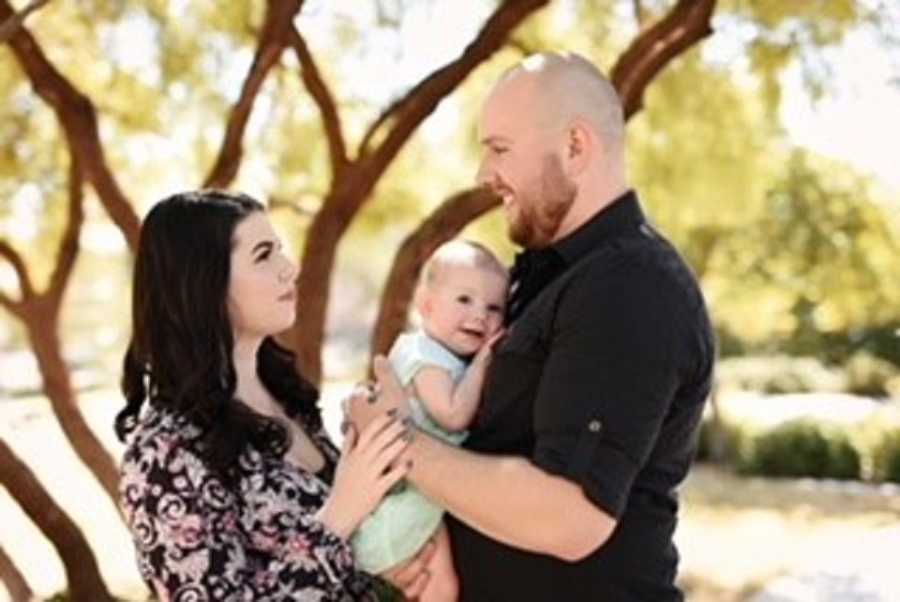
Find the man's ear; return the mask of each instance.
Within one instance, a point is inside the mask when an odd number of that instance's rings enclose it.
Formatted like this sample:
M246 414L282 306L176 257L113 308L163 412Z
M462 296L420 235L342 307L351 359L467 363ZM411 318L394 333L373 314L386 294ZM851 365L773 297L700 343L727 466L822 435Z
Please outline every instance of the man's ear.
M565 144L566 142L565 156L570 176L575 176L579 175L587 168L590 163L591 153L595 152L594 141L588 124L581 120L576 120L568 127Z

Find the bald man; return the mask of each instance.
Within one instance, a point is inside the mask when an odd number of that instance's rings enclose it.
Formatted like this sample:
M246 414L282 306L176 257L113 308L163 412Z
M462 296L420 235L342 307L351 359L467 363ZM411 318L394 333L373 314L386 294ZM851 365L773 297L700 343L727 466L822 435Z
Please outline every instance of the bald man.
M478 179L501 197L511 240L525 248L513 267L506 336L495 348L477 419L463 450L450 447L420 432L409 445L410 482L448 510L453 552L465 602L543 601L666 602L684 600L675 582L679 557L672 540L678 511L676 489L685 477L694 453L697 429L711 383L714 345L705 305L695 279L673 247L648 224L626 178L624 121L621 104L613 87L589 61L575 55L543 54L528 58L499 80L485 103L478 128L484 152ZM375 404L354 403L354 420L364 422L374 412L403 404L403 395L381 363L377 371L383 392Z

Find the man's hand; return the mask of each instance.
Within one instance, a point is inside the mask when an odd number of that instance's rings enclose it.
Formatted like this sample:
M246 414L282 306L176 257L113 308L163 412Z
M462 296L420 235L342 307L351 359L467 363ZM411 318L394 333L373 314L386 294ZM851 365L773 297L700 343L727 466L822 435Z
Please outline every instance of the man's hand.
M343 400L344 420L352 423L358 432L362 432L373 419L396 407L399 417L407 416L409 412L405 393L390 364L384 356L378 355L373 362L373 369L377 382L357 386L351 395Z
M427 567L436 549L435 543L430 539L417 553L414 557L397 567L391 569L379 575L384 579L403 592L404 598L408 600L416 600L425 588L430 578Z

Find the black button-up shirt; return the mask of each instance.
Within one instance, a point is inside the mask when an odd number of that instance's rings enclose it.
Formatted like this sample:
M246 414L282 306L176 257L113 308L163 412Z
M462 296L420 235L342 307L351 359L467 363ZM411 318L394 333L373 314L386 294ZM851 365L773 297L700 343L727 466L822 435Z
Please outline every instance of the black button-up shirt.
M675 488L685 477L692 459L702 407L710 389L715 347L705 305L694 276L671 245L646 223L635 194L629 191L565 239L544 250L526 252L513 267L508 334L495 351L483 393L480 410L464 447L483 453L525 456L543 470L576 482L596 506L619 521L608 542L586 558L574 563L505 546L450 517L448 521L464 602L544 601L664 602L684 600L674 583L679 556L672 541L678 506Z

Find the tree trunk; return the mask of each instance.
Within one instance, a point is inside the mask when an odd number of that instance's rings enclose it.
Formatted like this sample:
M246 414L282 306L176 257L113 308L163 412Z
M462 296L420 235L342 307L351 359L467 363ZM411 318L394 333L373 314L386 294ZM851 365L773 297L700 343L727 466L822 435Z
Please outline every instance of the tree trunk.
M53 500L31 471L0 438L0 483L56 548L64 566L69 588L70 599L74 602L113 602L112 597L101 578L95 556L78 527Z
M6 553L4 549L0 545L0 581L5 585L10 597L11 602L34 602L37 600L24 577L12 560Z
M297 286L298 320L292 334L293 347L297 354L298 370L308 380L318 387L322 377L321 351L324 338L328 304L330 297L330 286L338 243L349 225L352 215L344 209L348 205L354 205L358 202L353 198L330 204L326 201L323 209L317 213L310 227L302 254L302 267Z
M32 347L37 359L44 384L44 391L62 428L78 457L94 475L114 504L118 509L118 472L115 462L88 426L77 406L77 400L71 384L70 375L62 356L60 341L56 333L57 319L50 311L42 312L36 308L29 311L30 315L24 320Z
M484 189L471 189L457 194L444 201L418 228L405 239L397 253L383 292L371 347L371 356L387 352L406 323L409 305L423 263L440 245L454 237L469 223L500 204L499 198Z

